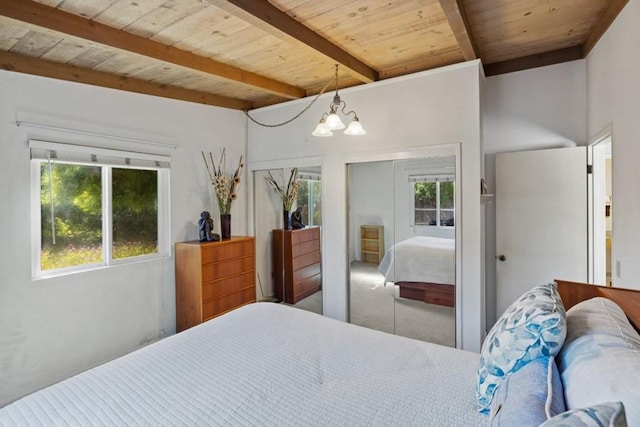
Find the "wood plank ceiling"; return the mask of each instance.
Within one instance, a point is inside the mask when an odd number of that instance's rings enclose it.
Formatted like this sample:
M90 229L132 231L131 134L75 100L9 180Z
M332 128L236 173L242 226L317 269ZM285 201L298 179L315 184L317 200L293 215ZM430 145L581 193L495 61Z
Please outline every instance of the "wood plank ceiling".
M582 58L587 54L629 0L224 0L0 0L0 68L8 70L229 108L247 110L319 93L333 78L334 64L339 64L339 87L343 88L480 58L487 76Z

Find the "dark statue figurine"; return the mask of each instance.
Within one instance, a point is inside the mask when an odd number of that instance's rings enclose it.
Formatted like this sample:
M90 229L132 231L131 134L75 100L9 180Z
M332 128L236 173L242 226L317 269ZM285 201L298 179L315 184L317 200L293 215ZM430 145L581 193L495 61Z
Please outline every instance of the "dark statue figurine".
M198 221L199 231L199 242L214 241L219 241L220 239L219 234L213 233L214 227L214 223L209 212L204 210L200 215L200 220Z
M305 206L301 207L298 207L291 215L291 225L293 229L301 229L303 228L307 226L302 222L302 215L304 207Z

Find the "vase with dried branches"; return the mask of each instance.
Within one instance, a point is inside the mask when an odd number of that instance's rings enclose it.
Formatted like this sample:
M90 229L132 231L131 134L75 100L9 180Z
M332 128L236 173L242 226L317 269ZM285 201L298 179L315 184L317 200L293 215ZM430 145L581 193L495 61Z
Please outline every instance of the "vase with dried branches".
M218 163L215 162L214 157L210 151L208 158L203 151L202 156L212 185L217 199L220 214L221 232L222 239L230 239L231 235L231 207L232 203L237 197L237 187L240 182L240 176L243 165L241 155L235 171L232 175L226 173L226 149L223 147Z
M282 185L283 180L276 180L270 171L265 179L272 188L281 198L283 207L283 228L288 230L292 229L290 213L297 196L298 190L298 185L297 181L298 169L292 167L289 179L286 186Z

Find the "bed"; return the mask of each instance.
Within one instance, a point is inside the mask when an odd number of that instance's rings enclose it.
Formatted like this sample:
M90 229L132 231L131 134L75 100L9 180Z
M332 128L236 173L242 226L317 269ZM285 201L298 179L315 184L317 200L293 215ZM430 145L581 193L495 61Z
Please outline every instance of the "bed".
M281 304L254 303L197 326L33 394L0 409L0 426L51 425L274 425L282 426L345 425L394 425L469 426L482 425L487 418L477 412L474 399L474 382L479 356L473 353L421 342L344 323Z
M500 385L498 392L507 395L494 403L489 415L478 413L476 374L485 355L440 346L355 326L282 304L255 302L32 394L0 409L0 426L75 425L154 425L312 426L359 425L482 426L501 418L501 426L539 426L524 415L528 411L552 407L543 401L537 406L536 398L551 391L546 371L537 382L526 376L520 387ZM560 314L567 305L567 338L558 355L564 389L559 396L568 403L559 415L564 416L586 405L615 401L624 401L630 426L640 423L640 336L631 327L640 328L640 292L559 281L557 287ZM598 316L578 310L585 302L600 305L599 300L620 303L619 316ZM522 368L502 381L514 381L528 369ZM515 303L529 304L531 299L526 293ZM516 417L516 423L505 422L510 413ZM539 358L523 366L537 367ZM541 384L542 390L533 390L533 382ZM585 344L593 347L591 353L585 353ZM585 381L595 382L595 386L585 387ZM522 399L522 391L533 394ZM613 334L603 341L603 333Z
M451 239L423 236L415 236L395 244L387 250L378 268L385 277L385 282L392 282L399 287L399 293L400 297L423 301L427 303L455 307L455 239Z

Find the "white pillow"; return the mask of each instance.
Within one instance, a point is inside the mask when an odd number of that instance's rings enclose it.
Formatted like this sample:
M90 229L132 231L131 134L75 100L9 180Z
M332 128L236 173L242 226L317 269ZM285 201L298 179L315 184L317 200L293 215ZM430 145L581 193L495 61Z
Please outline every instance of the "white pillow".
M628 423L632 426L640 426L640 336L629 323L620 307L612 301L600 296L580 303L570 309L567 313L567 339L557 358L564 389L567 409L573 409L591 406L604 402L622 401L625 407Z
M586 408L575 409L557 415L540 425L540 427L627 427L625 415L625 408L621 402L613 402L596 405Z
M476 392L478 409L483 413L487 413L494 395L504 378L510 373L515 372L531 361L542 356L553 356L559 352L566 335L566 314L555 283L548 283L533 288L508 307L489 332L482 346L480 364L477 374Z

